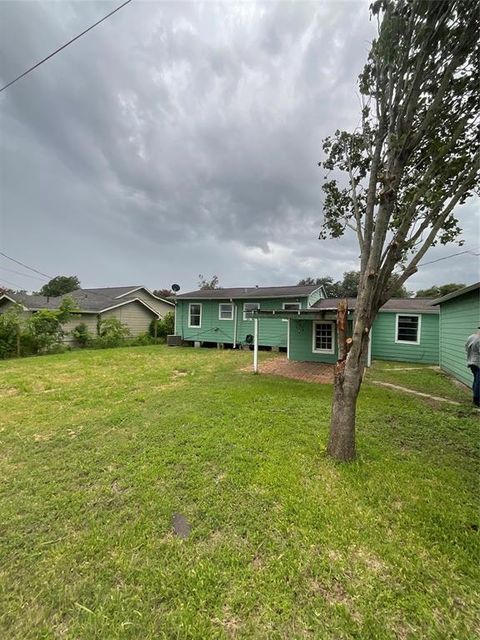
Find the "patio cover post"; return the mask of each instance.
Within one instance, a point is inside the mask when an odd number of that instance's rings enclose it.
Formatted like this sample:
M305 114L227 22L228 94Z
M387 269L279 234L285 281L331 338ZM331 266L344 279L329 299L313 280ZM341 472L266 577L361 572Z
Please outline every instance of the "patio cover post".
M256 316L254 319L254 358L253 365L254 373L258 373L258 319Z

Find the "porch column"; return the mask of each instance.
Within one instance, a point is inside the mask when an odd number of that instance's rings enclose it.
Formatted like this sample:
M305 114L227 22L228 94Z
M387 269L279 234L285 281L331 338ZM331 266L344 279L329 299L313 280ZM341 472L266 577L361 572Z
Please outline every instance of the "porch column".
M254 319L254 360L253 365L254 373L258 373L258 319L256 316Z

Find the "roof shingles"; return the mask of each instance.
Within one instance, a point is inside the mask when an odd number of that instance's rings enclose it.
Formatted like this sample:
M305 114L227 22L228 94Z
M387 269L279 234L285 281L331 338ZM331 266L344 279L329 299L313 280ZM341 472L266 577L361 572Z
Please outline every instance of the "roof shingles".
M136 298L136 291L140 287L112 287L110 288L86 289L78 289L62 296L53 297L49 297L37 295L17 294L9 294L9 296L30 310L35 311L45 309L57 310L65 298L72 298L76 303L80 311L87 313L97 313Z
M176 299L234 299L257 298L275 298L298 297L307 297L314 291L318 289L318 285L295 285L293 286L259 287L242 287L209 289L202 289L178 295Z

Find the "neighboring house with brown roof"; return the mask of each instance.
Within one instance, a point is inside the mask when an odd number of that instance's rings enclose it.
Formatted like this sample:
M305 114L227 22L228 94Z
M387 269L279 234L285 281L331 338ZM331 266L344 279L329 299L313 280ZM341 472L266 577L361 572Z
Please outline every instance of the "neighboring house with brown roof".
M72 298L78 307L73 318L64 325L66 343L72 341L71 332L78 324L85 323L92 334L98 334L99 321L114 317L118 319L128 327L131 335L136 336L147 331L153 318L163 318L169 311L173 311L174 304L153 294L145 287L138 286L134 287L117 287L78 289L63 296L51 297L22 294L4 294L0 296L0 314L13 305L17 304L21 305L26 316L44 309L54 310L59 308L64 298Z

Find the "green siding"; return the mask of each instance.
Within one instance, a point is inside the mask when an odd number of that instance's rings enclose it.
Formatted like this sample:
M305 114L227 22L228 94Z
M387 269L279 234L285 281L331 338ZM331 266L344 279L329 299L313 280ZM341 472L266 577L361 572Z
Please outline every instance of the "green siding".
M226 300L178 300L176 308L176 322L175 331L177 335L181 335L185 341L192 341L226 343L234 343L234 320L219 320L219 304L230 302ZM306 308L307 298L272 299L259 299L237 300L233 303L237 311L236 324L237 322L236 343L244 343L247 335L254 333L254 320L243 320L243 306L244 302L260 304L260 308L264 310L281 310L284 302L289 303L300 302L302 308ZM259 346L287 347L287 322L279 318L259 318ZM201 328L188 328L189 303L202 303L202 313Z
M452 375L460 381L468 385L472 384L473 377L466 364L465 342L469 336L475 332L480 323L480 291L476 290L440 304L440 364L441 368Z
M310 320L292 320L290 322L290 334L289 359L299 361L310 361L326 363L335 363L337 359L337 342L335 334L335 353L331 354L325 353L326 354L314 353L312 349L313 343L313 322ZM336 335L336 329L334 326L334 331Z
M439 319L438 314L422 314L420 344L416 345L395 343L396 313L380 312L373 325L372 354L372 359L382 359L395 361L418 362L433 364L438 363L438 353ZM312 349L313 335L312 337L313 325L312 320L290 320L290 335L289 356L290 360L305 361L312 361L328 363L334 363L338 357L336 344L334 354L324 354L314 353ZM349 335L353 329L349 320Z
M372 359L439 364L439 314L416 314L412 312L402 312L401 315L421 315L420 344L414 344L396 343L396 312L379 312L373 324L371 353Z

